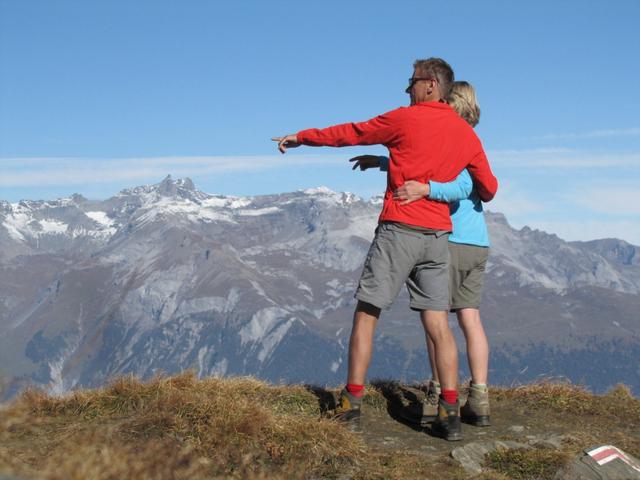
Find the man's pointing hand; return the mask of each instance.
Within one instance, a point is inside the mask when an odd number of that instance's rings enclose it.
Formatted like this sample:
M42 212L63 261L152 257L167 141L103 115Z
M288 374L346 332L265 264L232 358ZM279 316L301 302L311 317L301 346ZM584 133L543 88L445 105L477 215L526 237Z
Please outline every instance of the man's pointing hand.
M272 140L278 142L278 149L284 154L287 149L299 147L301 144L297 141L297 137L295 134L292 134L281 137L273 137Z

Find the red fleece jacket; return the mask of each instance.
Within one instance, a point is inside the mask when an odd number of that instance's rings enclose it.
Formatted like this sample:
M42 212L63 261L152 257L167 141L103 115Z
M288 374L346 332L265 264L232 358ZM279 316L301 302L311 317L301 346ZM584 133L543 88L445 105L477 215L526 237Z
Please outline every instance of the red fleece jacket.
M331 146L335 147L361 145L383 144L389 149L390 159L384 203L379 221L391 221L440 230L452 230L448 204L424 198L403 206L393 199L393 191L404 184L406 180L448 182L453 180L466 167L473 178L480 198L486 202L493 198L497 190L498 182L492 172L480 141L470 125L459 116L448 104L437 102L426 102L407 107L402 107L361 123L348 123L321 129L302 130L296 134L298 142L311 146Z

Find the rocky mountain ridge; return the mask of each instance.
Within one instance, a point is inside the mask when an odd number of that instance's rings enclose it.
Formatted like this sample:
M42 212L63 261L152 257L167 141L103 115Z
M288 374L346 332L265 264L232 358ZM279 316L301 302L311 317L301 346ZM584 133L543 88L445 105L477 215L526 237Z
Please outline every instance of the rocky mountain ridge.
M90 201L79 195L54 201L0 202L0 372L11 380L10 393L33 381L60 392L78 385L95 387L114 375L130 372L146 377L158 371L173 372L192 367L201 375L252 374L271 380L338 382L342 380L356 282L377 222L381 198L366 201L348 193L336 193L325 188L256 197L210 195L197 190L191 180L166 178L159 184L128 189L104 201ZM637 320L640 267L638 247L616 239L567 243L554 235L527 228L513 229L502 214L487 213L492 245L482 314L493 345L493 378L498 381L527 380L527 375L565 375L597 386L606 378L640 387L640 371L628 363L640 353L640 330ZM380 322L372 375L413 379L426 375L422 335L404 293ZM588 375L582 358L602 358L594 367L604 371Z

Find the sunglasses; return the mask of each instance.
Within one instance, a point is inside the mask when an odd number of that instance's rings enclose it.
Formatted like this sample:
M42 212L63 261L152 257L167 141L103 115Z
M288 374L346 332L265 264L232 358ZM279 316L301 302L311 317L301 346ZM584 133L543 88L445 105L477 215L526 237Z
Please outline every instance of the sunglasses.
M406 93L409 93L410 91L416 83L420 81L433 80L433 78L431 77L413 77L408 79L409 84L405 90Z

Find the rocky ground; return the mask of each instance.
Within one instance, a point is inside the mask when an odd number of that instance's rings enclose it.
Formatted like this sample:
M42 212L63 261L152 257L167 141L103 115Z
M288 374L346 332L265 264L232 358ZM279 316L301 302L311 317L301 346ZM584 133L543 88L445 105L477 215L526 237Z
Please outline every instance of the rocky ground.
M540 392L549 387L549 394L536 404L534 399L522 397L509 390L493 391L491 427L479 427L463 424L463 440L459 442L447 442L434 435L429 425L422 427L417 420L409 421L418 402L424 399L424 393L418 388L383 382L376 385L385 398L387 406L373 404L365 410L359 425L352 427L373 451L388 453L401 451L429 459L436 465L445 456L449 456L471 477L488 473L491 479L491 470L502 470L507 478L608 479L640 479L640 462L628 453L601 466L586 453L601 445L617 446L621 441L637 455L640 444L640 424L635 419L625 424L624 417L615 419L609 416L605 405L609 399L602 400L602 416L593 411L570 411L572 400L564 397L572 393L561 388L554 393L554 385L539 386ZM503 461L524 452L520 466L506 466ZM580 405L580 394L576 391L574 401ZM557 395L558 405L554 405L553 394ZM622 393L613 391L610 396ZM523 392L532 387L523 387ZM586 402L582 402L582 407L587 407ZM528 462L530 472L526 472ZM541 462L547 465L535 465Z

